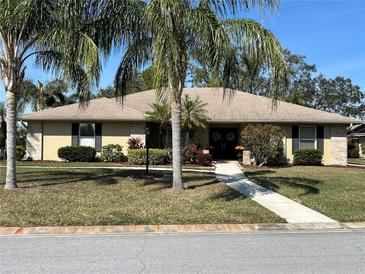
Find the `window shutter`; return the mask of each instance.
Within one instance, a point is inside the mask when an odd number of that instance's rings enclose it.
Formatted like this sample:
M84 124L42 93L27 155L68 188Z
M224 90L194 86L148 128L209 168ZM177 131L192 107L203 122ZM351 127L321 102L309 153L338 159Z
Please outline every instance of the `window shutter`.
M72 123L72 146L79 146L79 124L77 123Z
M299 126L295 125L293 125L292 128L292 151L293 153L298 150L299 150Z
M319 126L321 125L317 126L317 131L316 129L317 134L316 139L317 137L317 149L322 152L323 155L324 151L324 126Z
M102 146L102 124L100 123L96 123L95 126L95 149L97 152L101 152Z

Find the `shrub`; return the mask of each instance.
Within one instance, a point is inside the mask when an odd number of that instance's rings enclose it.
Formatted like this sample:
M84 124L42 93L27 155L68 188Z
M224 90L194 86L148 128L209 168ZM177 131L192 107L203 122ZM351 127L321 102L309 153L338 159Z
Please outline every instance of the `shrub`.
M195 162L196 164L196 158L199 150L199 146L195 144L192 144L185 148L183 160L185 162L194 164Z
M322 152L318 150L314 149L302 149L304 150L299 150L294 152L294 165L317 166L322 164Z
M95 160L96 152L94 148L85 146L74 147L70 146L65 146L67 147L62 147L58 149L58 157L66 161L73 162L91 162Z
M360 155L358 154L360 153L359 148L359 143L355 140L352 139L348 141L348 158L359 158Z
M155 165L160 164L162 164L171 163L172 159L171 153L172 153L171 149L149 149L149 164ZM142 148L144 149L129 149L128 152L128 161L133 164L137 164L139 165L146 164L147 161L146 156L146 149Z
M26 153L25 149L23 148L25 147L20 146L16 146L16 160L19 161L23 160Z
M122 151L122 146L121 146L118 144L110 144L102 147L101 156L101 160L107 162L121 162L126 160L126 158Z
M141 139L137 137L132 137L128 139L128 149L139 149L143 148L144 145Z
M203 153L203 150L199 150L196 156L196 163L200 165L206 166L210 166L212 162L213 156L212 158L212 154L207 154Z
M278 126L273 125L269 124L251 124L243 128L241 132L241 139L242 145L250 150L252 156L255 158L256 164L261 165L265 164L268 165L277 165L285 163L284 155L284 151L283 140L284 135L282 129Z

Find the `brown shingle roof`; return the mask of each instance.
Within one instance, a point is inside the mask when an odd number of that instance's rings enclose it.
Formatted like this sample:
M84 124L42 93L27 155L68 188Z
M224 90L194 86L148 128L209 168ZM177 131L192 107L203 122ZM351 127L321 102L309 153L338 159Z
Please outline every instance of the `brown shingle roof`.
M267 97L254 95L249 93L239 91L229 92L228 89L225 93L222 88L185 88L184 93L192 97L196 96L200 96L203 101L207 103L208 114L212 122L217 123L267 122L282 123L331 123L346 124L360 122L359 120L340 115L301 106L281 101L277 101L277 107L272 108L273 104L272 99ZM145 118L145 112L151 109L150 104L156 102L155 90L150 90L125 96L123 105L118 101L114 99L101 98L90 101L88 106L83 108L76 104L69 105L22 115L20 119L27 121L36 120L42 120L46 121L50 120L95 121L143 121Z

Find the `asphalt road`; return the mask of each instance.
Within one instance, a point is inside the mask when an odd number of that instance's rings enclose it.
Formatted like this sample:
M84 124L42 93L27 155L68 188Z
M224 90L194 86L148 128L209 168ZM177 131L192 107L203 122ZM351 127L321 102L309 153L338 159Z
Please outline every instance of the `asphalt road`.
M0 273L176 273L329 273L365 273L365 231L335 231L321 232L268 232L237 234L153 234L74 236L38 236L0 237Z

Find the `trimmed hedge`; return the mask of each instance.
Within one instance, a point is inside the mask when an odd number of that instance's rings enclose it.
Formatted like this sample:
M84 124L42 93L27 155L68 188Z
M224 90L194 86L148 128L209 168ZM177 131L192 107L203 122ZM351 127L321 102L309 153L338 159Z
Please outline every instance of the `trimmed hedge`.
M26 153L25 149L23 148L25 147L20 146L16 146L16 160L19 161L23 160Z
M94 148L85 146L74 147L70 146L65 146L67 147L62 147L58 149L58 157L66 161L71 162L90 162L95 161L96 151Z
M172 159L172 150L170 149L149 149L149 164L155 165L160 164L162 164L171 163ZM133 164L137 164L139 165L146 164L147 161L146 156L146 149L142 148L144 149L129 149L128 152L128 161Z
M318 150L314 149L302 149L304 150L299 150L294 152L294 160L293 164L296 165L313 166L317 166L322 165L322 152Z
M102 161L109 162L119 162L126 161L126 158L122 151L122 146L118 144L110 144L102 147L101 155L100 157Z

